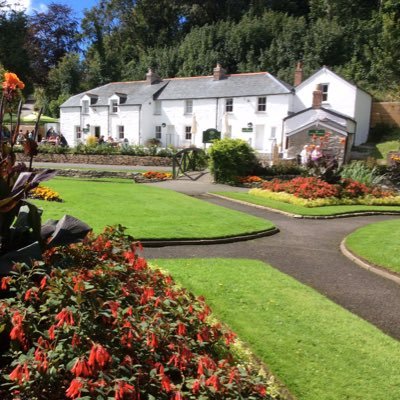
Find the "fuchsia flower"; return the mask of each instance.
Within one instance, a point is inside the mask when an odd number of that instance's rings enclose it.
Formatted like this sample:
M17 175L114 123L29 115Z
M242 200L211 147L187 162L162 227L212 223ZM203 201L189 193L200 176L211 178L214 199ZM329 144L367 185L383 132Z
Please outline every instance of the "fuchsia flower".
M80 379L73 379L71 382L69 387L66 392L66 396L70 398L74 399L81 396L81 391L83 387L83 384Z

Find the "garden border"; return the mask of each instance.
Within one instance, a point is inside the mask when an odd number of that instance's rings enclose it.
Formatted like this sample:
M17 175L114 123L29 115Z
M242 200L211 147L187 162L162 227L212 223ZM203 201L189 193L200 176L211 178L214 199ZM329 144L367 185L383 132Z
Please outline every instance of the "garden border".
M198 239L194 238L184 239L146 239L142 240L138 239L143 246L148 248L153 247L177 246L190 245L201 245L220 244L233 243L243 241L251 240L259 238L273 235L279 233L279 229L277 227L273 227L268 229L252 233L240 235L220 237L218 238Z
M347 236L340 242L340 249L343 255L360 267L365 269L378 275L382 277L390 280L400 285L400 275L369 262L366 260L356 255L346 247L346 240L348 236Z
M345 213L330 215L322 216L314 215L316 216L310 215L293 214L281 210L247 202L242 200L234 199L218 194L209 192L207 194L215 197L245 205L251 206L256 208L263 209L273 212L282 214L289 217L301 219L326 219L345 218L361 216L386 215L400 215L400 211L376 211L354 212Z

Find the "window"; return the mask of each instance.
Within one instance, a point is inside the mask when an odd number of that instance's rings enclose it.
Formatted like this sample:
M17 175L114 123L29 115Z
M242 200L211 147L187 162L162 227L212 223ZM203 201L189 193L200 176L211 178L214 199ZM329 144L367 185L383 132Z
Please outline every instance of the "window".
M83 100L82 103L82 114L89 114L89 101L87 100Z
M233 99L231 98L227 99L226 98L225 105L225 111L228 112L233 112Z
M80 126L76 126L74 127L75 133L75 135L76 139L80 139L82 138L82 134Z
M328 88L329 84L321 84L322 97L322 101L324 102L328 101Z
M270 138L272 139L276 138L276 127L271 127Z
M125 135L124 137L124 126L119 126L117 127L118 131L118 139L124 139Z
M258 109L256 109L260 112L265 112L266 110L266 97L259 97L258 100Z
M192 114L193 112L193 100L186 100L185 103L185 114Z
M161 139L162 135L162 127L160 126L155 126L155 138L157 139Z
M162 111L161 113L161 101L159 100L155 100L154 103L154 114L157 115L161 115Z
M190 140L192 139L191 126L186 126L185 129L185 138L186 140Z
M118 100L111 100L110 106L111 108L111 113L118 113Z

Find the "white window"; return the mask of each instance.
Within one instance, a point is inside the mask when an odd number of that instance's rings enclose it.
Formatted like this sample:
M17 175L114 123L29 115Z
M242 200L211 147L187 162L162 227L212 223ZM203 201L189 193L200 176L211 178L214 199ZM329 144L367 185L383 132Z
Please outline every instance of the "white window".
M276 127L271 127L270 138L272 139L276 138Z
M193 112L193 100L186 100L185 103L185 114L192 114Z
M119 125L117 128L118 132L118 139L124 139L125 135L124 134L124 126Z
M89 101L87 100L83 100L82 103L82 114L89 114Z
M228 112L233 112L233 98L228 98L230 99L226 99L225 104L225 111Z
M186 140L190 140L192 139L191 126L186 126L185 129L185 138Z
M155 126L155 138L157 139L161 139L162 135L162 127L160 126Z
M322 101L324 102L328 101L328 90L329 84L325 83L323 84L321 84L322 97Z
M75 126L74 129L75 133L75 137L76 139L80 139L82 138L82 134L80 126Z
M154 115L161 115L162 111L161 113L161 101L159 100L155 100L154 103Z
M111 113L118 113L118 100L111 100L110 106L111 110Z
M260 112L265 112L266 110L266 97L258 97L258 106L257 110Z

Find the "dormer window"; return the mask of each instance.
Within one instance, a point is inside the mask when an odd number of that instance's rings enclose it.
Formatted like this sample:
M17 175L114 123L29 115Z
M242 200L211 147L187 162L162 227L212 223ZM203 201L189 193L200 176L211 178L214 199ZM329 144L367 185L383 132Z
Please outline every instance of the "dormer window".
M228 114L228 112L233 112L233 98L228 98L227 100L226 98L225 105L225 110Z
M97 97L90 97L90 105L92 106L96 104L98 99Z
M192 114L193 112L193 100L186 100L185 103L185 114Z
M111 100L110 104L111 112L112 113L118 113L118 100Z
M89 101L87 100L83 100L82 103L82 114L89 114Z
M161 113L161 101L159 100L155 100L154 103L154 115L161 115L162 111Z
M329 101L328 100L328 89L329 85L328 83L325 83L321 84L322 97L322 101L325 102Z

